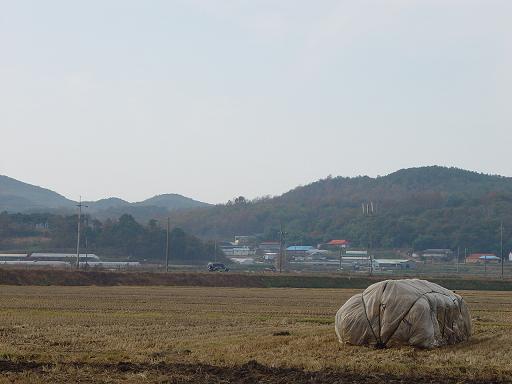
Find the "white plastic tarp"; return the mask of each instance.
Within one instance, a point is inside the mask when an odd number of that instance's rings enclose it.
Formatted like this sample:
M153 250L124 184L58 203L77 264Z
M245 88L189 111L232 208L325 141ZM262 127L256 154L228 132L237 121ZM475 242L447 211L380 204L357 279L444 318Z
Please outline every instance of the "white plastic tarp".
M336 315L335 324L336 333L340 342L356 345L373 345L380 348L396 344L406 344L423 348L431 348L448 344L454 344L468 339L471 334L471 321L468 308L461 296L434 283L428 281L416 279L406 279L402 280L390 280L379 282L370 286L362 293L353 296L340 308Z

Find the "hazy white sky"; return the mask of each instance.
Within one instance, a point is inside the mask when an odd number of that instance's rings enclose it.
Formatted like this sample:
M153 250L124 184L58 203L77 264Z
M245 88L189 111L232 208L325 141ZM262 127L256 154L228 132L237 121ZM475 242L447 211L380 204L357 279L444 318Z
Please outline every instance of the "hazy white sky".
M338 1L259 0L79 1L0 0L0 173L55 190L72 199L116 196L134 201L157 194L175 192L208 202L223 202L239 194L248 197L279 193L328 175L386 174L403 167L438 164L512 176L511 148L512 140L512 0Z

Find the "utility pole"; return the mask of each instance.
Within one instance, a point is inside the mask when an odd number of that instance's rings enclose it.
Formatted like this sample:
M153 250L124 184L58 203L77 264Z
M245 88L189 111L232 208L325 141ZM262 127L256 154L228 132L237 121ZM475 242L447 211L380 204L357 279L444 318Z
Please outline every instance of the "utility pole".
M340 245L339 250L339 269L341 272L342 268L342 248Z
M77 204L78 209L78 213L77 234L77 258L76 265L77 271L80 267L79 263L80 261L80 245L81 225L81 215L82 207L87 208L88 206L83 204L80 196L79 200L79 204Z
M370 265L369 266L369 275L372 276L373 272L373 260L372 253L373 243L372 245L373 239L373 219L376 213L376 210L372 201L368 202L370 203L363 203L362 206L363 210L363 214L364 216L369 218L369 250L368 248L369 261Z
M214 240L214 262L217 262L217 242L218 241Z
M170 218L167 218L166 238L166 252L165 269L167 273L169 270L169 238L170 222Z
M460 247L457 247L457 254L456 267L456 271L458 275L459 272L459 261L460 251Z
M503 280L504 276L504 264L503 245L503 221L501 221L500 224L500 248L501 266L501 277Z
M87 236L88 222L88 218L86 215L85 220L85 233L84 237L85 243L85 262L84 269L87 270L88 266L88 240Z
M283 226L281 223L280 232L280 249L278 263L279 273L282 273L283 266L284 262L285 254L284 255L285 249L284 251L284 246L286 234L284 231Z

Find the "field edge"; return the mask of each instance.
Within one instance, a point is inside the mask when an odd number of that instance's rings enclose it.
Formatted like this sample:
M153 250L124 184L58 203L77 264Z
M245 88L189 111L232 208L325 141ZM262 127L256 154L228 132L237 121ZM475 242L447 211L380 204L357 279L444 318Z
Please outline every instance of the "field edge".
M331 274L302 274L236 273L180 272L165 273L161 272L75 271L49 269L33 270L11 269L0 269L0 285L71 286L187 286L214 287L265 288L340 288L363 289L376 282L388 279L404 278L399 276L338 276ZM477 290L500 291L512 291L512 280L467 278L433 277L421 277L452 290Z

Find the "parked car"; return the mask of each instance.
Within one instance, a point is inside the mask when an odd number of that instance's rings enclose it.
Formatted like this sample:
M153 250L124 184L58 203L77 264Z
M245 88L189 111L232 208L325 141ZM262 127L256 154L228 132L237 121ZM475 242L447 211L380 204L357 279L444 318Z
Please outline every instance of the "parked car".
M210 262L207 267L209 272L210 271L213 272L213 271L224 272L228 272L229 270L230 269L223 264L224 263L216 263Z

